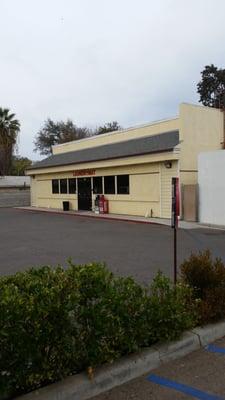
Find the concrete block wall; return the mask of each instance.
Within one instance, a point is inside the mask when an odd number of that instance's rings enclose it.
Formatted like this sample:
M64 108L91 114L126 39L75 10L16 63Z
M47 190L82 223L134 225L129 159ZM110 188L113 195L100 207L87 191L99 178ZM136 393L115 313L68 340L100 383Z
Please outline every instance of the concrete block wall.
M5 189L4 191L0 191L0 207L12 207L29 206L30 204L30 190L9 190Z

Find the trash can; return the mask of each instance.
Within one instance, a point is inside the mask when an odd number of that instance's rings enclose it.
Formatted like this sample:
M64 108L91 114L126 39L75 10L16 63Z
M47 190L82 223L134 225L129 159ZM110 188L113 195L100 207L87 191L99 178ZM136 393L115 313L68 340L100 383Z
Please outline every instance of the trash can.
M63 211L69 211L69 201L63 201Z

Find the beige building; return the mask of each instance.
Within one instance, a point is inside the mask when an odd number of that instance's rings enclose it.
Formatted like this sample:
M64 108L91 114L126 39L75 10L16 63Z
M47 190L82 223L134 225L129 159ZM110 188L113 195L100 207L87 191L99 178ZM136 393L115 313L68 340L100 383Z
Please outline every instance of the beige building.
M181 205L182 215L185 219L194 220L196 216L196 206L197 160L199 152L224 148L224 122L223 113L216 109L182 103L179 108L179 113L177 117L88 138L59 145L53 146L51 156L33 165L26 173L31 176L31 206L62 209L62 201L69 201L71 210L91 210L94 206L94 201L97 194L104 194L109 202L109 213L166 218L171 217L171 177L179 177L181 192Z

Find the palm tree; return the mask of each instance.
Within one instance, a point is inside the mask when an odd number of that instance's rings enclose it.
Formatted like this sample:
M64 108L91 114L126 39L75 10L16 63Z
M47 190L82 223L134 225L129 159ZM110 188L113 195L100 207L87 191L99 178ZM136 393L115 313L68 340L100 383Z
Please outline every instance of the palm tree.
M14 118L16 114L10 113L10 109L5 109L0 107L0 175L5 175L9 174L10 169L12 161L13 152L17 141L17 137L20 130L20 124L18 120Z

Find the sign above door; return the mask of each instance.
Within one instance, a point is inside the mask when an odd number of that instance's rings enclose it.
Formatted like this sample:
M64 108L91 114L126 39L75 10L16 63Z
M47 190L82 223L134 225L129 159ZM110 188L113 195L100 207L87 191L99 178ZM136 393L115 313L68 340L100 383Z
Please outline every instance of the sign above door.
M77 170L73 171L73 176L90 176L95 175L96 171L95 169L84 169L80 170Z

